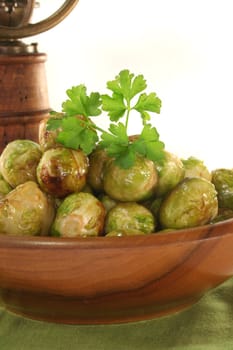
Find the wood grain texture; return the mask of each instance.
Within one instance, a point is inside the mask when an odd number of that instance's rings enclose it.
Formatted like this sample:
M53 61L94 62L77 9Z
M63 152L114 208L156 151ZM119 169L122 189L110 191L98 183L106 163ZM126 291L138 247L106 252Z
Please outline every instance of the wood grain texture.
M229 220L222 223L192 229L145 236L125 237L104 237L81 239L69 239L42 237L17 237L0 235L0 292L1 300L7 309L25 316L37 319L49 321L76 324L89 324L127 322L146 319L172 313L190 305L198 300L201 296L233 275L233 220Z
M16 139L29 139L38 142L38 126L41 120L47 117L50 109L49 104L45 64L47 58L45 54L36 54L8 55L0 55L0 136L0 153L7 143Z

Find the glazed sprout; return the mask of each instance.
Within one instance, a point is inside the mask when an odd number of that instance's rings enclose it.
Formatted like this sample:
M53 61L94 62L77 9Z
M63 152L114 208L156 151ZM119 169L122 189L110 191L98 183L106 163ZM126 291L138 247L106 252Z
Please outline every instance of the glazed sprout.
M112 231L106 234L106 237L113 237L118 236L116 237L130 236L141 235L145 235L146 233L142 231L130 229L126 230L120 230Z
M49 149L59 147L63 147L63 145L60 141L61 132L63 131L62 124L63 118L65 118L65 114L63 112L59 112L51 111L49 117L45 118L41 121L39 125L38 136L40 146L42 151L44 152ZM83 120L85 118L81 115L76 114L74 118L79 120ZM48 126L52 123L55 126L51 128ZM67 147L70 148L74 148L72 147Z
M217 190L218 196L219 207L233 209L233 169L229 169L221 168L220 169L216 169L212 171L212 182Z
M216 190L213 184L204 178L193 177L195 178L186 178L173 189L163 201L160 208L159 219L162 228L170 228L177 229L188 228L208 224L218 215L218 203Z
M180 158L173 154L167 151L165 151L165 157L162 164L156 164L156 170L157 168L159 178L158 183L156 189L156 196L161 197L168 193L170 190L174 188L177 184L183 180L185 172L184 169L183 164Z
M211 181L212 175L211 177L211 173L206 166L203 161L197 158L193 157L190 157L186 159L182 159L182 161L185 171L185 177L202 177L209 181Z
M87 182L83 188L82 187L82 192L87 192L93 194L93 190L89 184Z
M13 189L9 184L9 183L5 181L5 180L1 174L0 172L0 199L4 197L7 194Z
M0 171L3 177L13 188L25 182L30 181L37 181L36 173L36 169L40 160L42 153L39 144L33 141L29 140L15 140L8 143L4 149L0 157Z
M53 224L51 229L51 233L53 236L68 237L81 237L98 236L103 234L104 221L105 217L105 211L104 207L100 201L93 195L89 193L80 192L68 195L63 201L59 207Z
M151 204L149 208L150 212L151 211L155 218L158 223L159 223L159 217L160 209L163 199L162 197L158 197L154 199Z
M155 232L156 223L153 214L146 208L142 205L135 202L127 202L125 203L119 203L109 211L106 217L105 224L105 233L107 234L113 231L120 231L124 230L125 231L132 230L141 231L146 234Z
M32 181L28 181L23 184L19 185L4 197L0 202L0 230L1 234L14 235L26 235L30 236L41 235L48 235L52 222L53 222L55 213L53 200L42 191L36 183Z
M140 201L145 200L153 196L157 184L158 178L156 169L154 164L151 160L137 155L134 165L129 168L125 169L118 166L113 160L109 160L105 168L103 179L104 191L112 198L118 201L125 202L132 201Z
M115 206L118 202L113 199L107 195L103 193L104 194L99 195L99 197L98 197L101 202L104 206L106 211L107 212Z
M37 179L39 184L43 191L52 195L59 198L63 198L69 194L74 192L78 192L82 190L86 184L86 176L88 168L88 159L86 155L80 150L74 150L61 147L57 147L59 148L50 149L44 152L41 158L37 168Z
M215 223L226 220L231 219L233 218L233 209L225 208L219 208L218 213L218 214L211 222L212 224Z
M49 121L52 117L55 121L55 119L61 119L63 115L63 113L56 113L51 116L40 121L38 131L38 138L39 142L42 152L44 152L49 149L54 148L61 146L56 140L58 135L61 130L61 128L57 128L52 130L48 130L47 126Z
M96 148L89 156L89 168L87 176L87 183L92 187L94 191L98 193L103 191L103 177L104 169L106 164L109 159L109 157L104 149Z

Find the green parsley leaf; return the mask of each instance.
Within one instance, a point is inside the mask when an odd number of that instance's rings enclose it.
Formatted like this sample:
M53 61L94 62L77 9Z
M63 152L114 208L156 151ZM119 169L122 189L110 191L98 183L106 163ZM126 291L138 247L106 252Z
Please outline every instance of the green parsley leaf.
M159 135L157 129L149 124L146 124L138 138L134 141L132 145L135 151L143 156L144 156L153 161L157 161L159 162L163 160L164 158L164 147L165 147L164 143L159 140Z
M99 142L99 146L106 149L107 153L110 157L114 158L116 164L121 167L125 169L131 167L134 163L136 155L134 149L132 148L127 135L125 127L122 123L116 124L111 124L109 128L110 133L106 132L102 133L101 138L103 139Z
M83 84L73 87L66 92L69 99L62 103L62 111L58 118L51 118L48 123L47 130L62 129L58 135L57 141L67 147L77 149L82 149L86 154L90 154L95 147L99 139L97 132L100 132L100 139L99 146L105 149L108 155L115 159L116 164L124 168L129 168L134 164L137 154L146 157L151 160L159 162L164 157L164 143L159 140L159 135L155 127L148 123L151 119L151 112L160 113L161 101L154 92L147 94L143 92L147 86L146 81L142 75L135 76L126 69L121 71L113 80L107 82L107 88L111 91L111 95L105 94L101 95L97 92L93 92L88 97L86 88ZM128 122L132 110L137 111L141 116L143 128L139 137L134 140L130 140L127 134ZM102 111L106 112L112 122L106 132L89 118L100 115ZM138 95L136 102L133 106L133 99ZM124 123L118 121L124 117Z
M136 158L136 154L135 152L130 145L125 149L125 150L118 154L118 155L115 159L115 163L120 167L124 169L127 169L133 166Z
M115 93L124 97L127 99L129 97L129 93L131 84L131 81L133 77L133 74L130 74L128 70L122 70L115 78L115 80L107 82L107 88L113 91L113 93Z
M69 117L64 117L62 120L62 129L68 132L68 131L72 131L75 130L79 133L81 132L83 128L83 124L85 121L85 119L83 120L76 116L67 116Z
M49 118L46 124L47 131L48 130L55 130L61 128L62 123L62 119L53 118Z
M117 165L123 168L128 168L134 164L135 158L135 153L133 149L132 150L130 145L126 130L125 125L121 123L118 124L111 124L109 128L109 132L102 133L101 137L102 139L99 144L102 148L106 149L108 155L114 158Z
M160 113L161 105L161 100L157 97L156 93L151 93L148 95L145 93L144 93L140 95L138 100L136 104L133 108L139 112L148 111L159 113Z
M141 111L141 116L143 125L146 125L147 122L151 120L151 118L150 114L146 111Z
M111 121L117 121L124 116L126 111L130 112L130 102L134 96L145 89L147 85L145 80L143 76L139 75L134 78L134 74L130 73L129 70L123 70L116 76L115 80L107 82L107 88L113 92L112 96L106 95L108 94L102 95L102 110L107 111Z
M111 90L115 93L122 96L127 100L131 100L134 96L145 89L147 85L143 75L136 76L133 80L134 74L130 73L129 70L122 70L115 78L115 80L107 82L107 88Z
M143 76L144 75L140 75L136 76L132 83L130 94L130 99L131 99L139 93L146 89L147 86L146 81Z
M98 136L96 130L91 126L94 124L87 119L81 119L75 116L71 117L63 117L60 121L59 127L61 128L61 133L60 131L58 135L56 141L60 143L65 147L74 149L79 150L77 149L82 149L85 154L90 154L96 146L96 144L98 141ZM49 120L49 125L53 127L58 124L52 122L55 120L51 119L53 120Z
M112 121L116 121L117 122L125 113L127 107L125 106L123 96L119 94L115 93L113 93L112 97L111 97L107 95L106 94L101 96L102 98L102 109L109 112L108 115L110 116L110 120Z
M96 92L95 93L91 93L88 97L86 91L87 90L85 85L81 84L82 85L75 86L70 89L66 90L67 95L70 99L62 103L63 112L65 112L67 116L82 115L86 117L93 116L97 116L101 114L101 109L99 108L101 104L100 94Z
M111 124L109 127L109 132L103 132L101 136L101 140L102 139L99 143L100 147L105 148L109 156L116 158L119 153L125 152L124 151L126 147L127 149L129 143L128 138L124 124L120 123L118 124Z

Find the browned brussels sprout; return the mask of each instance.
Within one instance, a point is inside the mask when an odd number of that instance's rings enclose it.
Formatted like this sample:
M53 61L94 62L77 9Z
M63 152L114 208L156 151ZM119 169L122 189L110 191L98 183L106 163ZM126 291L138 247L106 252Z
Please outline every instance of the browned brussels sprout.
M57 139L59 135L59 134L62 130L62 127L60 126L54 129L48 129L48 125L50 120L58 120L58 121L65 117L65 114L56 112L53 111L49 117L45 118L41 121L39 125L38 136L40 146L42 151L44 152L49 149L58 147L62 147L62 145ZM83 119L83 115L78 115L74 117L78 119Z
M89 157L89 167L87 177L87 182L93 189L95 191L98 193L103 191L103 176L104 170L106 163L109 159L109 157L104 149L97 148L97 149L92 152Z
M59 148L50 149L44 152L38 165L37 170L37 176L38 182L43 191L52 195L59 198L63 198L69 194L74 192L78 192L82 190L86 184L86 176L88 169L88 159L86 155L80 150L74 150L61 147L57 147Z
M15 140L10 142L4 149L0 157L0 171L4 179L9 183L11 187L15 187L25 182L30 181L37 181L36 173L36 169L40 160L42 153L39 144L33 141L24 139L26 140Z
M176 186L177 184L183 180L185 173L183 164L180 158L179 158L175 155L171 153L166 151L165 154L165 158L161 164L156 164L156 170L157 168L159 178L157 187L156 188L156 196L161 197L163 196Z
M1 174L0 172L0 199L4 197L5 197L5 195L9 193L13 188L11 187L7 181L5 181L5 180Z
M42 151L44 152L49 149L58 147L62 146L56 140L58 135L61 130L61 128L59 128L52 130L48 130L47 128L47 124L48 122L51 118L56 119L60 119L63 117L63 113L57 113L52 116L47 118L42 119L39 125L38 136L40 146Z
M93 194L93 190L90 185L86 183L84 187L82 188L82 192L87 192Z
M218 203L216 190L213 184L204 178L194 177L196 178L186 178L173 189L163 201L160 208L159 218L160 224L162 228L168 228L179 229L193 227L203 225L211 222L218 214Z
M103 234L103 230L105 217L105 211L104 207L100 201L96 197L89 193L80 192L68 195L63 201L57 210L57 213L51 229L51 233L53 236L70 237L81 237L98 236Z
M215 223L226 220L231 219L233 218L233 209L225 208L219 208L218 213L218 214L211 222L212 224Z
M104 191L112 198L118 201L124 202L135 201L140 201L145 200L153 196L158 180L158 175L154 163L148 159L138 156L135 161L134 165L127 169L122 168L117 165L114 160L110 160L107 164L105 168L103 180L104 187Z
M141 235L145 235L146 233L142 231L130 229L126 230L120 230L112 231L106 234L105 236L108 237L113 237L118 236L116 237L130 236Z
M156 228L158 231L159 229L159 212L161 204L163 200L164 199L160 197L156 197L144 202L140 202L140 204L141 204L147 208L154 216L156 223L157 223Z
M216 169L212 171L212 182L217 190L219 207L222 208L226 208L233 209L233 169L229 169L221 168L220 169Z
M106 212L107 212L115 206L118 202L113 199L107 195L105 194L100 194L102 195L98 195L100 196L98 197L100 201L101 201L104 206L106 210Z
M194 157L190 157L186 159L182 159L182 163L183 163L185 171L185 177L202 177L209 181L211 181L211 177L212 179L211 173L206 166L203 161Z
M151 233L155 231L156 223L153 215L148 209L141 205L135 202L127 202L125 203L119 203L111 209L108 213L106 217L105 224L105 233L107 234L113 231L132 230L141 231L144 233Z
M48 235L51 226L54 219L55 213L54 204L52 198L43 193L36 183L32 181L28 181L23 184L19 185L3 198L0 203L0 234L17 235Z
M150 209L150 210L157 219L159 214L161 204L163 200L163 198L159 197L157 198L155 198L152 202L149 209Z

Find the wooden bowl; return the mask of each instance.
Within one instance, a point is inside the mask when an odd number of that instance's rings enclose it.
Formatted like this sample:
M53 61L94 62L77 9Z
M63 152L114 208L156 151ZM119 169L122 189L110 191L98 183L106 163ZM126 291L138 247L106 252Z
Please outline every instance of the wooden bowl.
M42 237L17 237L0 235L0 296L2 304L10 311L33 319L71 324L89 324L116 323L143 320L173 313L191 305L201 298L206 292L220 284L233 275L233 219L223 222L190 229L143 236L125 237L109 237L69 239Z

